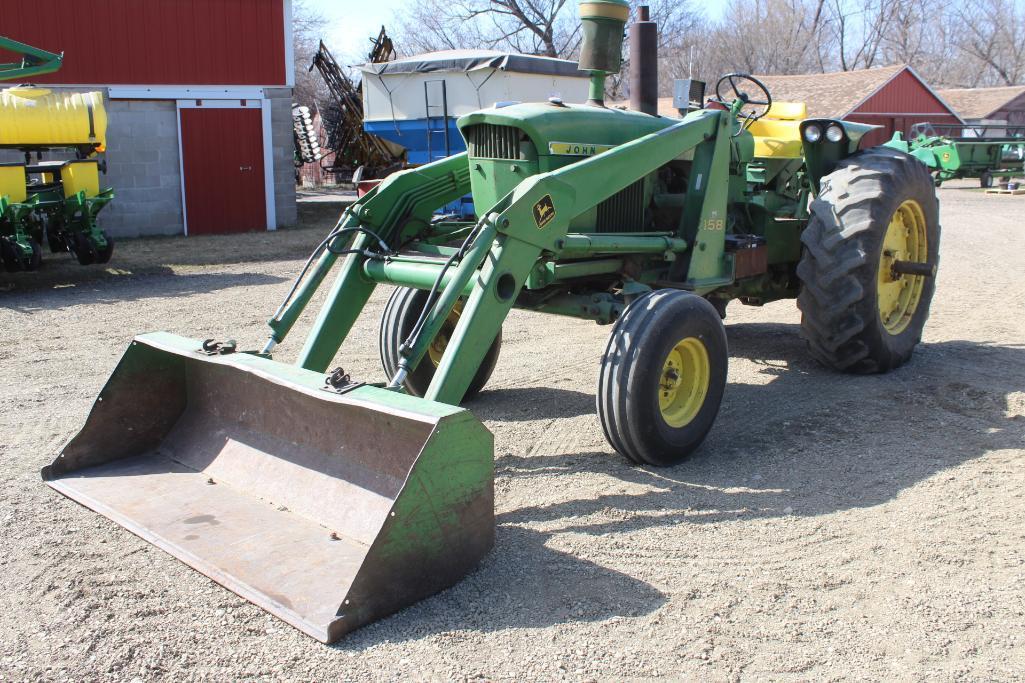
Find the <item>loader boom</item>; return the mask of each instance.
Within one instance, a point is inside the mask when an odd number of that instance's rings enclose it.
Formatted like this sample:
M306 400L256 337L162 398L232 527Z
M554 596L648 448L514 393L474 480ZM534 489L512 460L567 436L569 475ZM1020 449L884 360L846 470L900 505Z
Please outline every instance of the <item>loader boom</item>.
M22 59L16 62L0 63L0 80L22 80L55 72L60 69L64 54L55 53L28 45L0 35L0 49L22 55Z
M482 211L465 254L456 263L424 262L422 256L347 254L297 362L309 370L326 370L378 282L423 289L438 282L440 294L428 312L416 341L403 351L405 373L416 368L460 297L468 297L426 398L452 404L458 404L485 352L543 254L558 261L568 246L580 242L568 241L571 219L675 159L693 151L695 167L688 192L692 199L676 233L634 237L631 251L682 252L690 245L685 278L679 286L702 293L733 280L722 257L728 183L729 143L734 118L730 111L702 110L659 131L547 173L528 177L494 206ZM347 210L338 226L345 230L369 229L392 245L423 236L431 209L458 197L468 189L469 175L465 153L417 169L398 172ZM269 323L272 331L265 351L281 342L338 258L326 250L292 299ZM372 244L372 237L361 233L350 247L361 251ZM551 217L534 215L543 209L551 212ZM401 265L416 265L416 269L400 270ZM537 309L524 300L521 307ZM391 377L394 388L402 382Z

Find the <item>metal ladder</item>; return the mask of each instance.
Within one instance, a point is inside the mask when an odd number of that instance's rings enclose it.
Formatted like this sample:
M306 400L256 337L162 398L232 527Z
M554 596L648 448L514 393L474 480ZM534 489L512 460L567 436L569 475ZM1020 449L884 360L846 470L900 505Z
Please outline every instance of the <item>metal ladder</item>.
M427 163L450 156L451 152L447 100L446 80L425 80L424 87L426 122ZM436 141L436 136L442 136L443 140ZM440 94L440 104L437 100Z

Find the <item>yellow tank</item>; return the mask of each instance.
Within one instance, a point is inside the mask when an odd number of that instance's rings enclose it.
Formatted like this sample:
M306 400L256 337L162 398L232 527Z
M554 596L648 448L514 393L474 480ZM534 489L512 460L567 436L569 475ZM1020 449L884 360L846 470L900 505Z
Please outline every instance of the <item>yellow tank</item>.
M0 197L6 197L9 202L14 203L21 203L26 201L27 196L25 166L20 163L5 163L0 165Z
M32 86L20 86L0 90L0 146L73 146L94 145L98 151L104 151L107 120L102 93L93 91L80 93L60 92Z

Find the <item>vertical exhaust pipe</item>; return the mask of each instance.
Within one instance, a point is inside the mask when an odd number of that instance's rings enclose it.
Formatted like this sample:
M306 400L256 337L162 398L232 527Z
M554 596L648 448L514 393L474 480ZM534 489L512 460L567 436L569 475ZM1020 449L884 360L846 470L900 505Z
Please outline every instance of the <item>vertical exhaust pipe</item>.
M630 52L629 57L630 93L630 108L650 115L657 115L658 104L657 23L650 20L648 6L640 5L637 20L630 26L629 33Z

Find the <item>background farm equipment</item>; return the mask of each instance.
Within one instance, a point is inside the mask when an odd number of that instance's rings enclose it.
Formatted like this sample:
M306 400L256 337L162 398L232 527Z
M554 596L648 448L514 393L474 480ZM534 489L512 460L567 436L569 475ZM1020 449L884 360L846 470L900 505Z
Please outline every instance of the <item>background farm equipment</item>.
M326 149L329 153L321 155L331 163L324 170L334 175L337 181L350 181L358 168L364 168L359 177L368 178L383 178L389 173L402 167L405 160L402 148L365 131L363 125L363 103L359 85L353 82L339 65L322 41L309 69L318 71L326 84L331 97L331 103L319 110L326 135ZM368 59L372 62L383 62L394 58L394 48L383 27L374 41Z
M1025 177L1025 129L1020 126L996 125L967 125L959 126L926 124L918 124L912 128L910 139L905 144L899 134L895 135L894 146L908 152L923 162L934 172L937 183L957 178L978 178L982 188L992 188L995 178L1007 179Z
M53 252L70 251L82 265L109 262L113 249L113 240L96 225L97 214L113 199L113 190L99 188L100 163L93 157L105 149L106 115L101 92L63 93L32 86L16 86L0 91L0 148L16 150L24 154L24 162L7 162L0 168L0 256L7 271L37 269L41 262L42 244L46 243ZM0 65L0 77L14 79L56 71L61 65L61 56L0 37L0 48L23 54L22 62ZM43 161L42 156L47 152L72 153L73 159Z
M261 351L237 352L235 344L158 334L136 337L99 397L83 429L42 474L52 487L150 540L192 566L317 638L329 640L457 581L489 550L493 539L492 442L482 423L459 405L483 389L500 352L502 323L512 307L614 325L598 372L597 416L612 447L640 465L668 466L694 453L714 423L726 386L728 351L722 318L731 299L750 305L796 297L810 353L829 367L856 373L884 372L905 363L920 339L933 292L939 242L938 208L933 181L924 165L894 148L858 149L868 125L805 117L804 104L775 102L766 88L750 76L730 73L717 83L713 103L677 119L604 107L604 78L619 69L623 29L629 10L626 0L589 0L580 6L584 38L579 67L592 73L587 105L553 100L486 109L458 119L468 152L391 175L355 202L316 249L270 322L270 337ZM371 384L329 368L378 284L395 286L380 322L380 351L386 382ZM271 358L331 272L337 273L293 366ZM470 191L478 214L471 222L436 217L433 211ZM539 354L556 339L538 338Z

